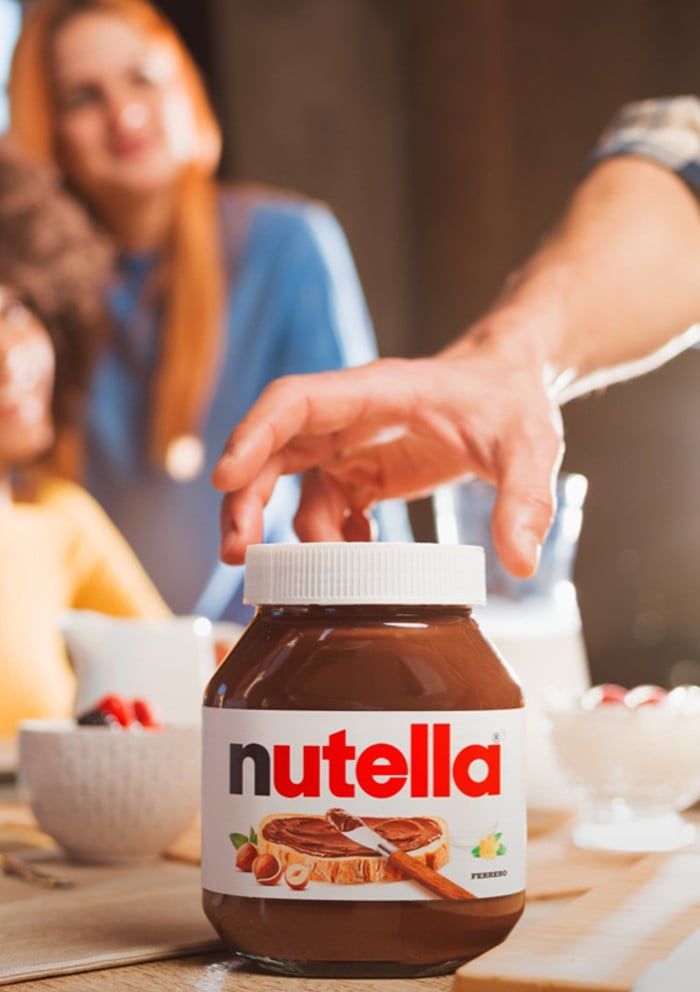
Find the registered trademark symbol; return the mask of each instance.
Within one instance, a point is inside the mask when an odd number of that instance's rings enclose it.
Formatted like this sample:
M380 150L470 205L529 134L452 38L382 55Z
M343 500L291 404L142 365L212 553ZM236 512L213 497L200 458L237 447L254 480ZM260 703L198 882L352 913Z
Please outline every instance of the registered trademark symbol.
M503 735L501 731L497 731L493 733L492 737L492 741L495 743L501 743L503 739Z

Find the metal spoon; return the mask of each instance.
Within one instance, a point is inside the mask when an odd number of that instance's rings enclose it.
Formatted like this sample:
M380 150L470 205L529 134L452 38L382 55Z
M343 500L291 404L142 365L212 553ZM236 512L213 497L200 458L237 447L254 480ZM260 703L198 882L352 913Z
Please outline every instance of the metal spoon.
M64 877L60 877L34 867L32 864L15 855L0 852L0 865L6 875L13 876L29 883L45 888L63 889L73 887L74 882Z

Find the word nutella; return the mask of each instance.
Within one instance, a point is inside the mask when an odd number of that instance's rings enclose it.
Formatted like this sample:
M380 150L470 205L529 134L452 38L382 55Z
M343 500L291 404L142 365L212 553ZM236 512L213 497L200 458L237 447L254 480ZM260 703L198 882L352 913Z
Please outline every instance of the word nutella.
M415 977L445 973L502 941L516 923L524 908L525 866L524 712L521 690L473 620L471 607L484 601L483 549L461 546L341 543L252 547L246 559L246 600L257 605L256 616L213 677L205 694L203 720L202 872L204 911L230 952L279 974L315 977Z
M301 749L301 775L294 779L292 773L294 749L291 744L273 744L271 751L260 743L230 743L229 792L233 795L244 795L244 762L248 759L254 767L254 795L270 796L272 791L283 798L316 797L327 794L340 798L353 798L358 794L379 798L390 798L405 792L411 797L450 797L455 787L463 796L501 795L500 744L471 744L452 754L450 724L417 723L410 726L410 748L407 756L399 747L387 742L376 742L361 750L349 743L346 729L330 733L324 745L303 745ZM487 769L479 778L472 778L472 770L476 763Z

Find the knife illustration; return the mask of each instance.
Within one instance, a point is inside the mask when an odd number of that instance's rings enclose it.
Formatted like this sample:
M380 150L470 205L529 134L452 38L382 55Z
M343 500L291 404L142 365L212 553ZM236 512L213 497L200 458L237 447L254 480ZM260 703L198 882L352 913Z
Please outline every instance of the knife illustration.
M444 899L459 900L467 900L476 899L475 895L404 851L372 829L360 818L342 809L334 808L326 811L326 820L339 831L359 845L376 852L386 859L392 865L399 869L402 874L414 880L433 893Z

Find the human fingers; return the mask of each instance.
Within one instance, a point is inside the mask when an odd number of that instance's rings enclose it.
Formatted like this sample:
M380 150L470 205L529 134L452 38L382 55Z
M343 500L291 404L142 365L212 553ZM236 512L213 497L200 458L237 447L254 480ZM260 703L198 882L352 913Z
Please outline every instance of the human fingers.
M412 379L406 369L407 361L399 359L386 359L344 371L287 377L277 380L265 389L244 420L233 430L212 476L213 486L222 491L235 490L247 485L263 468L269 458L295 440L303 436L330 436L368 418L390 421L403 416L411 409Z
M246 548L250 544L262 542L264 530L263 511L271 496L278 478L284 473L285 465L284 459L279 455L270 459L251 484L241 490L228 493L223 497L220 512L220 531L221 535L220 554L223 561L229 564L240 564L244 561Z
M342 483L347 493L348 504L354 507L368 507L381 500L395 498L415 498L428 494L438 485L458 479L470 473L489 479L488 465L481 449L483 445L481 439L470 435L465 426L453 413L449 416L430 410L423 410L408 428L395 434L394 438L363 446L355 450L340 447L333 460L326 463L326 470Z
M240 563L244 558L246 545L258 541L262 533L264 508L271 497L277 482L281 475L296 474L332 462L334 457L333 446L329 438L306 438L289 445L282 451L270 457L257 474L248 484L225 495L220 511L221 555L223 560L232 564ZM353 509L367 505L371 500L362 501L361 497L351 501ZM351 496L360 484L347 483L345 488ZM325 503L311 511L323 519Z
M294 521L294 527L300 541L340 541L344 540L343 527L348 510L348 503L345 492L340 484L319 470L313 469L306 472L302 478L300 502Z
M303 475L300 503L294 522L295 530L301 541L370 541L372 536L371 523L367 509L351 505L347 490L341 483L325 472L318 470L310 470Z
M508 443L499 455L497 470L497 495L493 513L492 525L495 549L506 567L517 578L528 578L534 573L539 562L541 548L552 521L555 509L555 482L564 451L562 432L557 419L558 411L552 411L553 422L545 417L541 421L529 423L526 430L511 431Z
M345 540L349 542L367 542L377 539L378 529L372 518L369 510L361 510L354 508L349 511L343 526L343 535Z

